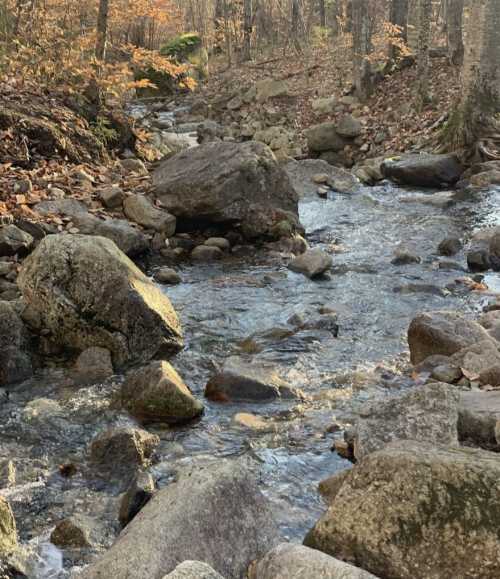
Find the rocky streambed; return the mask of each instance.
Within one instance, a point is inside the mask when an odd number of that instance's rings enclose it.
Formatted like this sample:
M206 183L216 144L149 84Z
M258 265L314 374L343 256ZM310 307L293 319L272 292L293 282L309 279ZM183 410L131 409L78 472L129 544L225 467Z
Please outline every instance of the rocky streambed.
M451 309L472 320L497 299L500 283L497 273L476 274L468 271L466 252L459 243L452 258L437 249L444 238L460 238L465 248L478 231L498 225L500 190L443 193L397 187L384 181L373 187L335 187L314 183L316 168L294 174L302 196L298 209L308 244L333 258L313 280L296 271L311 271L314 255L298 268L289 269L292 246L278 242L258 249L229 239L219 254L175 263L178 284L154 286L168 296L183 328L185 347L170 360L180 375L161 376L179 399L176 416L189 405L190 422L177 425L167 410L154 423L144 419L149 407L144 398L132 407L123 403L123 391L138 391L128 374L109 371L109 358L98 352L78 366L61 366L58 352L51 352L53 363L23 382L5 387L0 394L0 446L2 494L13 510L22 549L17 558L27 577L37 579L72 577L159 577L193 553L213 565L227 578L242 576L246 564L281 540L301 542L307 534L307 544L384 576L407 576L416 569L411 558L402 566L387 566L387 559L398 560L398 551L371 544L364 559L355 543L370 544L368 520L377 527L376 515L362 509L363 495L347 490L363 487L363 482L330 483L324 499L318 491L318 483L336 474L343 478L352 465L345 457L369 455L394 438L408 438L455 446L459 391L491 385L492 380L481 381L475 359L449 360L459 350L490 338L495 322L483 330L455 325L447 333L445 320L435 321L438 331L417 331L410 363L406 330L419 313ZM120 315L120 336L113 356L147 359L152 341L164 338L171 351L180 349L176 327L168 312L170 335L150 336L147 324L135 343L127 332L144 318L139 301L136 310ZM330 559L307 553L288 553L283 547L255 568L255 579L288 575L310 557L308 572L334 572ZM370 458L373 471L361 461L360 479L392 472L394 455L400 472L412 471L425 482L427 467L419 462L419 449L403 448ZM90 253L76 272L82 276L72 290L92 317L112 295L87 296L84 289L99 258ZM411 394L433 375L454 385L455 394L428 391L429 406L413 399L390 405L393 396ZM350 538L352 524L338 530L321 517L341 486L345 521L358 520L359 527ZM108 551L123 526L155 492L171 488L171 494L164 494L126 529L116 547ZM389 523L401 527L392 542L411 550L410 522L402 516ZM366 495L382 516L398 486L407 484L403 476L385 496ZM494 473L499 454L487 453L470 462ZM139 264L149 277L157 276L165 261L158 257ZM491 542L496 523L480 521L475 526ZM425 453L453 466L453 457L430 446ZM499 564L492 557L483 576L468 570L466 576L493 577ZM397 409L417 407L416 417L423 412L431 417L425 423ZM388 432L369 422L370 413L383 415ZM360 417L365 421L353 449L351 431ZM172 555L162 555L162 541L180 546ZM432 354L442 355L439 363L417 366ZM116 283L116 294L126 304L129 292ZM190 577L211 577L206 569L192 569ZM198 404L189 400L181 381L188 385ZM163 515L179 533L164 530ZM138 467L145 472L131 486ZM404 424L393 423L394 415L402 415ZM115 434L111 445L106 437L111 428ZM158 379L149 375L145 383L156 384ZM421 494L433 491L422 482ZM23 281L28 289L42 284ZM494 352L483 366L496 361ZM147 283L136 273L137 285ZM470 503L478 512L485 506Z

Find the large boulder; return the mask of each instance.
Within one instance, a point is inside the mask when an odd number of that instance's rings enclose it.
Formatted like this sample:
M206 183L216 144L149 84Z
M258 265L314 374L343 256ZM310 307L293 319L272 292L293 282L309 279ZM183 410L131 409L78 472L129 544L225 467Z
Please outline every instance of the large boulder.
M250 579L289 579L293 578L302 579L377 579L372 574L321 552L302 545L283 543L273 549L252 568L249 575Z
M133 194L125 198L123 205L125 215L132 221L141 225L144 227L164 233L166 237L170 237L174 235L176 227L176 218L168 213L152 205L148 198L143 195Z
M478 577L492 579L500 576L500 536L498 530L498 522L500 515L500 495L499 490L500 464L497 455L485 451L462 448L437 447L431 444L404 441L391 444L365 458L350 471L330 506L306 537L305 544L358 566L382 577L396 577L402 579L427 579L431 577Z
M10 303L5 301L0 301L0 386L25 380L32 375L32 367L31 358L29 354L29 337L25 326L18 314Z
M222 369L209 380L206 386L205 393L206 397L212 400L223 402L245 401L266 402L281 399L291 399L299 397L299 393L292 388L290 384L280 377L279 373L274 365L256 362L248 362L236 357L230 357L226 361Z
M180 227L211 223L239 227L243 235L249 239L264 237L277 238L284 229L282 222L287 223L291 235L298 227L298 197L287 175L277 162L271 150L261 143L251 141L243 143L212 142L180 153L162 163L153 175L154 194L169 212L177 217Z
M474 321L465 318L457 313L449 311L440 311L418 314L410 324L408 332L408 341L412 364L418 364L430 355L439 355L450 356L462 349L483 340L492 340L484 328Z
M333 122L325 122L312 126L304 132L307 140L308 148L311 153L321 153L327 151L334 151L338 152L343 150L346 144L346 140L337 132L337 125Z
M455 184L460 178L464 170L456 155L452 154L441 154L437 155L424 153L422 154L411 154L395 159L387 159L382 165L382 170L385 177L404 185L420 187L439 188Z
M6 499L0 495L0 564L3 557L12 552L17 546L17 535L16 526L13 514L9 504Z
M219 461L215 464L181 472L176 480L158 493L137 515L125 529L111 549L80 575L82 579L147 579L160 579L186 560L195 560L206 563L227 579L242 579L252 561L261 557L279 541L277 530L266 499L260 492L255 478L240 461Z
M417 387L401 395L391 397L385 400L366 403L361 409L357 425L354 446L354 453L357 460L381 448L386 444L398 440L411 440L441 444L449 446L458 445L457 429L459 392L448 384L432 383L421 387Z
M108 349L112 354L115 367L146 361L159 353L175 353L183 347L182 335L177 315L166 295L129 260L111 241L101 237L74 235L51 235L43 239L35 251L25 261L18 280L26 305L26 317L37 330L44 330L51 341L66 348L82 351L92 346L98 346Z
M123 406L137 419L144 422L160 421L170 423L183 423L198 417L203 411L203 404L195 398L176 371L167 361L153 361L148 366L132 372L128 375L122 387L121 396Z
M492 391L471 391L461 392L460 397L459 409L458 430L460 440L469 443L488 449L500 449L500 441L497 437L496 427L500 422L500 390L494 390Z

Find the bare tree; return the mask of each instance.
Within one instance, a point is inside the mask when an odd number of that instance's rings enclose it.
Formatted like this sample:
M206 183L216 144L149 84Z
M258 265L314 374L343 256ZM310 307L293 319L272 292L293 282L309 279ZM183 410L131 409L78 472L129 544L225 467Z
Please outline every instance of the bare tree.
M298 53L302 51L299 39L299 31L300 9L299 0L291 0L291 35L294 46Z
M393 25L398 27L400 31L399 35L402 41L406 42L407 40L408 13L409 5L408 0L392 0L390 8L390 21ZM397 46L391 44L389 58L394 61L398 56L399 52Z
M243 9L243 41L242 60L247 61L251 60L251 40L253 28L253 4L252 0L244 0Z
M320 20L320 26L324 28L326 28L327 24L326 9L326 4L325 0L318 0L318 8Z
M464 0L446 0L446 24L448 47L449 57L451 64L458 66L462 66L464 55L463 32L463 22Z
M423 106L428 103L430 99L429 88L429 59L430 35L432 8L432 0L419 0L418 11L418 50L417 57L418 79L418 93L420 105Z
M474 0L468 22L467 41L462 78L463 85L462 98L450 118L444 134L446 144L450 149L464 148L480 159L500 159L500 131L498 117L500 110L500 0Z
M97 60L102 61L105 59L107 38L108 22L109 0L99 0L99 6L97 22L97 34L95 54Z
M352 0L353 51L353 74L355 90L357 97L362 101L367 99L371 94L373 89L371 75L371 65L368 56L371 51L371 31L368 2L365 0Z

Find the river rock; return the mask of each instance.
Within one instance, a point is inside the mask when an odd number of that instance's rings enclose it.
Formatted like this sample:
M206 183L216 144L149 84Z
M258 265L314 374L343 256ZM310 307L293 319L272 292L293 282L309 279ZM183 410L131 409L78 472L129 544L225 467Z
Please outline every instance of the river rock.
M392 261L391 259L391 264L398 266L408 265L412 264L421 263L421 258L412 251L404 248L398 248L395 252Z
M386 444L398 440L411 440L441 444L449 446L458 445L457 432L458 408L459 394L457 390L444 383L432 383L424 386L416 387L408 392L379 401L366 403L360 410L360 417L357 422L354 446L354 455L357 460L381 448Z
M253 566L249 574L249 579L289 579L293 578L308 579L376 579L372 574L314 549L302 545L283 543L274 548L262 559Z
M338 133L336 123L332 122L326 122L312 126L305 131L308 148L311 153L321 153L327 151L332 151L339 152L343 150L346 144L346 140Z
M163 233L166 237L170 237L175 234L176 224L176 218L172 215L152 205L150 201L143 195L133 194L125 198L123 205L125 215L132 221L146 228L155 230Z
M24 262L18 281L27 307L26 314L31 323L39 330L49 330L51 341L61 346L81 351L96 346L108 349L112 354L115 366L147 361L159 352L171 353L181 350L183 343L180 325L176 314L166 295L148 278L109 240L99 237L75 235L51 235L42 240L35 251Z
M461 240L455 237L447 237L440 242L438 249L439 254L445 256L450 257L455 255L461 251L463 246Z
M175 285L180 284L182 280L181 277L174 269L166 267L162 267L154 273L154 278L156 282L163 284L171 285Z
M338 472L324 480L320 481L318 486L318 490L321 495L327 504L330 504L334 499L338 493L343 483L349 475L349 468Z
M4 497L0 495L0 561L1 563L1 558L14 551L17 546L17 532L14 517L10 505Z
M332 257L321 249L313 249L307 251L294 259L287 265L289 269L297 273L303 273L307 278L313 279L322 275L332 267L333 262Z
M119 521L122 527L125 527L139 512L149 501L153 497L155 490L155 482L152 476L148 473L144 472L140 472L135 477L121 499L119 514Z
M125 196L123 191L120 187L116 185L111 186L101 189L98 193L99 197L104 206L110 209L120 208L122 205Z
M225 238L213 237L211 237L204 242L204 245L210 247L215 247L223 251L227 251L230 250L231 246L230 242Z
M351 138L355 138L362 134L362 125L360 121L351 115L345 115L337 121L336 128L336 132L342 137Z
M254 474L240 461L218 460L215 465L203 466L180 472L178 478L163 489L146 505L122 533L111 549L95 563L82 572L81 579L128 579L132 569L134 579L148 579L159 577L174 570L181 561L196 560L207 564L228 579L240 579L244 576L251 561L260 558L279 541L277 529L267 501L259 491Z
M191 253L191 257L194 261L205 262L213 261L217 260L222 259L224 255L222 250L218 247L212 246L201 245L196 247L195 247Z
M115 243L119 249L129 256L134 256L142 254L149 249L149 244L147 238L142 232L130 225L128 221L121 219L108 219L102 220L88 213L80 213L72 218L75 225L81 234L100 236L109 239Z
M412 154L406 155L400 158L386 160L382 165L382 169L384 176L401 184L419 187L440 188L446 186L455 184L459 179L463 172L463 168L456 155L452 154L437 155L431 154L424 153L420 154Z
M78 549L91 547L93 543L91 536L95 523L91 518L84 515L77 514L60 521L50 535L50 542L63 549Z
M173 367L167 361L153 361L148 366L129 373L122 387L121 394L122 403L129 413L142 422L160 421L175 424L189 421L201 415L204 408L202 403L196 400Z
M0 256L26 255L33 245L34 239L31 235L11 223L10 225L6 225L0 226Z
M499 272L500 268L500 233L495 233L491 238L489 244L489 259L490 257L492 268Z
M244 143L224 142L212 142L183 152L161 163L152 176L155 194L165 208L182 222L192 223L210 223L237 226L248 240L263 237L276 237L276 228L282 222L288 222L292 234L295 229L300 229L298 221L298 199L295 191L283 169L279 166L271 150L261 143L250 141Z
M129 427L111 427L96 436L90 446L90 463L99 473L117 478L133 475L135 471L148 465L154 451L159 443L159 437L141 429Z
M10 302L0 301L0 386L23 381L32 376L32 366L31 357L29 353L29 337L28 332L23 322Z
M207 398L221 402L244 401L267 402L278 399L293 399L300 395L286 381L281 378L275 366L256 362L248 363L236 357L230 357L225 363L221 371L211 378L206 386L205 394Z
M109 377L114 373L110 351L104 348L98 347L90 347L82 352L78 357L75 364L75 369L78 376L85 379L87 381L93 381L104 380Z
M293 160L286 164L284 168L290 179L299 197L317 195L317 185L315 178L321 176L326 184L334 191L347 194L356 192L360 185L358 179L349 171L341 167L335 167L323 160L319 159L306 159L297 161Z
M211 567L205 563L197 561L185 561L177 566L174 571L165 576L163 579L225 579Z
M417 315L410 324L408 332L408 341L412 364L418 364L429 356L438 354L446 356L451 356L463 348L483 340L491 340L487 332L476 322L465 318L457 313L449 311L437 311Z
M488 449L494 449L500 447L499 441L497 440L495 428L500 418L500 391L495 391L480 391L460 392L460 399L459 408L458 431L460 440L469 443Z
M428 579L432 577L476 577L480 568L482 579L494 579L500 575L500 538L498 532L500 462L495 454L480 450L454 447L450 448L411 441L400 441L368 456L352 469L329 508L306 537L305 544L384 577L396 577L402 579Z
M490 255L488 249L484 248L475 247L468 250L466 255L467 263L469 270L473 272L483 272L489 270L491 266Z

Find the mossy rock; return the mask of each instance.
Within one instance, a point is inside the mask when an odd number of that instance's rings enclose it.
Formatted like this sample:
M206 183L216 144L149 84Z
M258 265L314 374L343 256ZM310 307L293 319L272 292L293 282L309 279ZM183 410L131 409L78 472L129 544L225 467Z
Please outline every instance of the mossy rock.
M201 37L195 33L186 33L173 38L160 49L160 53L164 56L177 60L179 62L183 62L189 59L190 56L194 54L200 49L202 44Z

